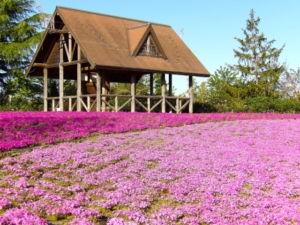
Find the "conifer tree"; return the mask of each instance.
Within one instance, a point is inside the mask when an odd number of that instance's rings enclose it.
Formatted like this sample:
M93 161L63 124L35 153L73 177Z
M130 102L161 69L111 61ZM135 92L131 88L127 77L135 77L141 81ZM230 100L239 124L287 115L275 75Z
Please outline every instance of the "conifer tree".
M246 29L242 29L245 36L244 39L240 38L235 38L240 44L239 50L234 50L234 56L238 58L238 64L233 66L233 68L240 72L245 83L249 84L249 87L251 87L251 91L257 92L255 95L260 96L258 95L270 96L274 95L277 84L280 76L284 70L284 64L280 64L279 57L285 45L278 49L273 46L275 40L268 41L264 34L259 32L258 25L260 21L259 17L255 18L255 13L253 8L250 13L250 18L246 22Z
M24 94L25 89L29 90L35 88L36 82L31 83L29 80L25 79L25 72L33 55L35 49L41 38L42 33L40 27L40 19L39 14L34 11L34 0L0 0L0 93L5 94L1 96L6 96L9 94L14 94L18 91L20 91ZM29 86L33 83L34 87Z

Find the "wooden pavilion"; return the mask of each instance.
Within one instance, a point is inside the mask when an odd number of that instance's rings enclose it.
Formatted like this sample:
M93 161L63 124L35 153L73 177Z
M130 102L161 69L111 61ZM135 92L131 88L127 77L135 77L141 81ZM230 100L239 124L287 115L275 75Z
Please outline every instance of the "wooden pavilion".
M131 112L135 112L137 106L144 111L151 112L159 105L162 112L166 112L166 107L177 113L188 107L191 114L193 110L193 99L192 80L193 76L204 77L210 77L207 70L170 26L90 12L63 7L57 7L27 71L27 76L44 77L44 111L48 111L48 106L52 105L52 110L103 111L110 110L118 112L126 106L130 105ZM172 74L189 76L189 98L172 96ZM110 87L110 82L131 83L131 95L114 95L109 93ZM150 95L136 96L136 84L143 75L150 75ZM162 96L153 96L153 73L162 73ZM73 96L64 96L64 79L71 79L76 81L77 94ZM59 97L48 97L48 79L59 79ZM166 92L165 74L169 74L169 93ZM127 98L120 106L118 103L120 98Z

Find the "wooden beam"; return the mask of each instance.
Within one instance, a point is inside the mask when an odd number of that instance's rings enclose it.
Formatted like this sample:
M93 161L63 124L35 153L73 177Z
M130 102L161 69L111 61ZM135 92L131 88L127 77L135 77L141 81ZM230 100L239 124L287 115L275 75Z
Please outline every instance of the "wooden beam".
M48 69L46 68L43 69L44 81L44 111L47 112L48 110L48 99L47 101L48 95Z
M47 64L43 63L35 63L34 62L33 67L39 67L46 68L47 66ZM58 64L57 65L58 67Z
M79 113L82 109L81 98L80 96L82 95L82 76L81 63L79 63L79 62L81 58L81 53L79 45L78 46L77 50L78 48L77 57L78 58L77 65L77 110Z
M161 107L162 105L161 109L162 107L162 113L165 113L166 111L166 87L165 75L163 72L161 75L161 79L162 87L161 85L162 102Z
M56 29L52 29L48 31L50 32L48 33L53 34L64 34L69 33L69 30L62 30Z
M190 100L189 105L189 113L193 113L193 76L189 76L189 96Z
M91 66L84 66L86 67L82 67L82 71L87 72L87 71L94 72L98 72L101 70L98 70L95 68Z
M48 69L58 67L61 65L64 66L68 66L77 65L79 63L88 63L90 62L86 59L80 59L82 60L77 60L69 62L63 62L50 64L42 63L35 63L34 62L33 67L37 67L48 68ZM88 67L84 67L85 70ZM91 70L94 70L94 68L91 68Z
M135 75L133 74L131 74L131 94L132 98L131 103L131 112L135 112L136 108L135 107L135 100L136 90Z
M50 69L51 68L57 68L61 65L59 63L55 63L53 64L48 64L47 63L46 68Z
M61 62L60 65L65 66L70 66L75 65L79 63L83 64L84 63L88 63L88 60L86 59L82 59L78 60L69 62Z
M62 111L64 110L63 102L64 88L63 84L64 80L64 69L62 65L60 64L64 61L63 57L64 55L63 42L63 36L61 33L60 44L60 58L59 75L59 110Z

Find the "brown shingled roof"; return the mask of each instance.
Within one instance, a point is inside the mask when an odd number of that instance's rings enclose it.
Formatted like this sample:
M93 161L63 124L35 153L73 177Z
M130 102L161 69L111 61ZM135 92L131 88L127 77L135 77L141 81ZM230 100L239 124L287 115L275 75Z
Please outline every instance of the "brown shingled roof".
M144 21L123 18L90 12L62 7L57 7L53 16L59 16L66 28L72 35L81 48L88 60L90 64L96 68L129 70L144 72L158 72L187 75L204 76L210 76L207 70L192 52L170 26L154 23L148 23ZM146 37L149 33L162 53L163 58L136 55ZM45 48L53 48L55 41L49 42L50 39L56 37L47 31L29 68L32 72L32 68L33 63L42 63L38 60L45 60L41 55L42 47L45 54ZM49 44L45 45L46 39Z

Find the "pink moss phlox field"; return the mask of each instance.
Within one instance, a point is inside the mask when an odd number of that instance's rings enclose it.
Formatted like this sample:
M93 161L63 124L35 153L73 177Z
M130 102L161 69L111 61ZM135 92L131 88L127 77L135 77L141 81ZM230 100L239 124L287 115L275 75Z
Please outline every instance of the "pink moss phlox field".
M244 224L300 224L300 119L262 120L242 120L197 124L185 126L144 131L102 135L96 140L87 140L80 143L63 143L42 149L37 148L30 152L25 152L15 157L6 157L0 161L0 221L5 221L9 224L14 224L12 211L27 216L27 225L39 220L42 225L45 220L62 224L97 224L102 217L108 217L108 225L118 225L151 224L155 225Z
M299 115L289 114L273 114L235 113L211 114L172 114L168 113L164 114L158 113L108 113L86 112L0 112L0 151L6 151L15 148L19 148L42 144L47 144L71 140L78 138L104 133L114 133L143 130L148 129L155 129L165 127L171 127L211 121L216 121L254 119L268 119L299 118Z

